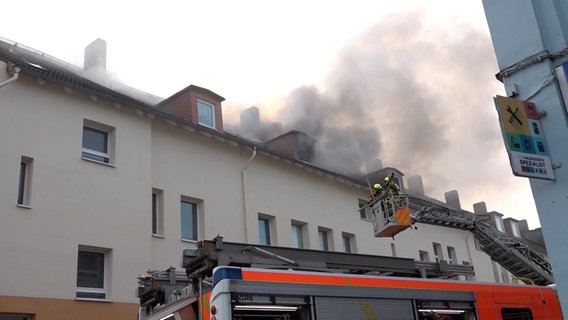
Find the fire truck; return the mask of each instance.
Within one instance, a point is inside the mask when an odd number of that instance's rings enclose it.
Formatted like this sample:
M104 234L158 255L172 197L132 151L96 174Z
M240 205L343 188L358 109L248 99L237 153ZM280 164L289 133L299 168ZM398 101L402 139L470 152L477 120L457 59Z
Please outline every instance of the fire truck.
M139 277L137 295L140 301L139 320L239 320L250 319L269 320L398 319L420 320L433 319L478 320L501 319L505 320L562 319L562 313L549 266L544 259L514 239L498 234L482 219L464 211L439 207L430 203L410 215L408 196L398 195L371 206L376 237L393 236L408 228L415 222L428 223L463 229L472 232L485 252L526 283L522 284L503 284L448 280L460 276L471 276L475 274L472 265L449 264L445 261L427 262L405 258L226 242L222 237L198 242L197 248L183 250L183 272L173 268L163 271L148 271L147 275ZM412 199L412 204L427 204L418 199Z

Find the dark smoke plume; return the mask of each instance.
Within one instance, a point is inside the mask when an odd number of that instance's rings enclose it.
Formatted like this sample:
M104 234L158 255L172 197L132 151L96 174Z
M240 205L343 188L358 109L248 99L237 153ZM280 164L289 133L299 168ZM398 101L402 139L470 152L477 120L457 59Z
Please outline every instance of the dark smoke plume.
M446 191L459 189L463 204L481 201L516 202L513 194L503 194L502 190L514 187L520 182L511 176L492 99L503 87L493 78L497 68L489 36L468 25L435 27L423 20L419 12L394 15L382 20L345 46L321 89L307 84L291 92L275 117L270 121L281 122L283 131L294 130L302 131L317 139L317 160L321 165L343 173L357 172L366 161L379 157L384 166L396 167L408 176L420 174L423 178L426 194L442 200Z

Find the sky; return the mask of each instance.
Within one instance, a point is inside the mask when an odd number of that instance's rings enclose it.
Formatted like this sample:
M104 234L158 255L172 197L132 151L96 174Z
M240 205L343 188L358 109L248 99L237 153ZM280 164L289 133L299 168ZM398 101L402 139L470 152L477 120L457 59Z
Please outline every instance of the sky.
M492 97L504 94L503 85L494 78L498 70L481 0L436 0L266 1L243 0L181 1L98 1L87 6L78 6L76 1L53 0L49 1L25 0L27 11L2 15L0 37L14 41L75 65L82 66L85 47L99 37L107 42L107 71L114 80L163 98L170 96L191 84L206 88L224 97L223 108L225 123L239 133L240 112L252 106L258 107L263 123L279 122L284 130L301 130L316 138L318 150L325 154L324 164L343 172L370 159L380 158L383 166L398 168L408 177L421 175L427 196L443 201L446 191L458 190L462 208L472 212L474 203L485 202L488 209L519 220L526 219L531 229L540 225L528 179L512 175Z

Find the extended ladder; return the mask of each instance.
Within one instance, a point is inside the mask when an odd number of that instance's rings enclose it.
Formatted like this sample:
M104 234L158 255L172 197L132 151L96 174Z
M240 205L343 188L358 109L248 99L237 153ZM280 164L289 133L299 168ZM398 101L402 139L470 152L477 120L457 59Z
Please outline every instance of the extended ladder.
M485 215L481 216L462 210L450 209L419 198L412 198L412 203L424 207L411 215L413 222L417 222L462 229L470 231L481 246L481 249L495 261L519 278L531 279L536 285L546 285L554 283L554 280L550 263L538 254L530 249L527 244L514 237L502 232L500 232L484 221L479 217L488 218Z

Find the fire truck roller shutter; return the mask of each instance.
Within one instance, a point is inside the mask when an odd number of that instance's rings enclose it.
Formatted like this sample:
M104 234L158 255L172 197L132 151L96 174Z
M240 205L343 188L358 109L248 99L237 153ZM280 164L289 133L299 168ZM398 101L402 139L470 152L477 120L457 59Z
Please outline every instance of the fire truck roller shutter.
M357 319L399 320L414 320L414 309L411 300L395 299L391 299L339 297L314 297L314 303L317 319L334 320Z

